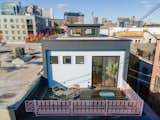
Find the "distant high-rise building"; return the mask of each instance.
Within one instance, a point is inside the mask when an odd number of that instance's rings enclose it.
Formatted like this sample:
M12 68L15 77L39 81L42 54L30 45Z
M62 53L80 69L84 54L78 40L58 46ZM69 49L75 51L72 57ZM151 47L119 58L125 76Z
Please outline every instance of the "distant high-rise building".
M42 9L35 5L30 5L26 7L26 13L34 15L40 15L41 17L42 13Z
M118 27L130 27L130 19L129 18L119 17L118 20Z
M135 16L130 17L132 18L128 18L120 17L119 16L118 21L117 24L118 22L118 27L133 27L131 26L142 27L143 25L143 21L138 20L137 21Z
M84 24L84 14L80 12L65 12L64 15L64 20L69 24Z
M63 27L65 24L65 20L63 19L53 19L53 26L55 26L55 24L59 26L59 27Z
M93 24L98 24L98 17L93 17Z
M46 23L46 19L44 17L35 15L0 15L0 33L3 37L3 40L6 42L24 42L25 38L32 34L33 35L38 35L36 34L41 33L45 32L46 28L47 28Z
M22 3L14 1L12 2L2 2L1 5L1 14L4 15L15 15L20 14L21 4Z
M44 17L53 19L53 9L52 8L46 9L42 8L42 16Z
M107 22L107 18L105 17L103 17L102 20L102 24L106 23Z

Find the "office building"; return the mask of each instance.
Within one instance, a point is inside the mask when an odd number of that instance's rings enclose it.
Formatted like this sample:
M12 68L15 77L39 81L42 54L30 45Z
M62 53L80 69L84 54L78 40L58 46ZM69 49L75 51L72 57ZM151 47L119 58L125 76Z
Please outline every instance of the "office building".
M35 35L39 33L41 33L45 32L46 26L46 22L44 18L40 16L30 15L0 15L0 32L1 32L3 37L3 41L8 42L24 42L25 38L29 36L28 35L32 34Z
M42 8L42 15L43 17L53 19L53 9L52 8L46 9Z
M107 18L105 17L103 17L102 20L102 24L106 23L107 22Z
M98 17L93 17L93 24L98 24Z
M118 17L117 21L118 27L123 27L121 28L130 27L134 27L132 26L137 27L142 27L143 25L143 21L137 20L135 16L134 16L130 18L120 17Z
M119 17L118 20L118 27L130 27L130 19L128 18Z
M40 8L36 5L30 5L26 7L26 13L33 15L37 15L42 16L42 9Z
M21 3L19 2L14 1L10 2L2 2L1 5L1 14L4 15L16 15L20 14L21 10Z
M52 19L53 26L52 24L53 27L57 25L57 26L62 27L65 25L65 20L63 19Z

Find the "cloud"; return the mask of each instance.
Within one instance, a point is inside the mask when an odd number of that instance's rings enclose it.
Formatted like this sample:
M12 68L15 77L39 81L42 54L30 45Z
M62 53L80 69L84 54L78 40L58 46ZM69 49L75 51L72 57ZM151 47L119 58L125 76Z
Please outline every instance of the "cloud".
M149 2L145 0L140 1L141 4L149 4Z
M155 7L153 6L157 3L153 3L155 2L151 0L141 0L140 3L140 4L146 8L147 9L151 9L149 8Z
M155 6L152 4L146 4L145 7L147 8L151 8Z
M57 3L57 8L61 9L69 5L65 4L66 3L59 3L58 5Z

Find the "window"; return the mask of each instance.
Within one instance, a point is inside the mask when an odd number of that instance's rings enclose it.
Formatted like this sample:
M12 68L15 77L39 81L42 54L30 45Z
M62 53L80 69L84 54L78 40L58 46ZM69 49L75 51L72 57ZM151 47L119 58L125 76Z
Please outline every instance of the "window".
M16 32L12 31L12 35L13 34Z
M21 40L21 37L19 35L18 40Z
M20 31L17 31L17 34L20 34Z
M84 64L84 56L76 56L76 64Z
M12 37L13 40L15 40L15 37Z
M28 19L27 21L27 25L32 25L33 24L32 19Z
M5 31L5 34L8 34L8 31Z
M63 56L63 64L71 64L71 56Z
M22 25L22 28L25 28L25 25Z
M79 28L75 28L71 30L71 36L81 36L82 32L83 31Z
M95 36L96 32L96 30L92 28L86 28L85 31L85 36Z
M50 64L58 64L58 56L51 56L50 59Z
M118 78L120 57L118 56L93 56L92 59L92 73L93 73L92 75L93 85L101 84L108 87L116 87L118 82Z
M135 43L137 43L137 40L135 40Z
M23 34L26 34L26 31L23 31Z
M14 20L13 19L9 19L11 20L9 21L13 23Z
M9 40L9 36L6 36L6 40Z
M19 28L19 25L16 25L17 28Z
M24 23L24 19L21 19L21 22Z
M7 28L7 25L4 25L4 28Z
M13 25L11 25L11 28L14 29L16 27Z
M16 23L20 22L19 21L19 19L16 19Z
M149 39L149 43L151 43L151 39Z
M7 19L4 19L4 22L7 22Z

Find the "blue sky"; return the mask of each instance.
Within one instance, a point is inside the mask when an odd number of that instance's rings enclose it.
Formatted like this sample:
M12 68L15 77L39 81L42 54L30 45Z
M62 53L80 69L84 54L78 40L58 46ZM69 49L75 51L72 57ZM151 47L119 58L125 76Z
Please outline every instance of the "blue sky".
M127 17L135 16L139 18L143 16L143 15L157 4L160 3L160 0L19 0L21 1L23 5L34 4L41 6L39 7L47 8L52 7L54 10L54 17L57 18L63 18L63 15L65 11L80 11L84 13L85 15L85 21L89 22L90 20L90 15L91 11L94 11L94 16L98 16L99 17L99 21L101 22L101 18L104 17L109 18L107 19L111 20L115 21L116 20L118 16L122 16ZM154 14L150 16L147 20L158 21L160 21L160 9L158 9L158 10L154 12ZM1 1L9 1L7 0L0 0Z

